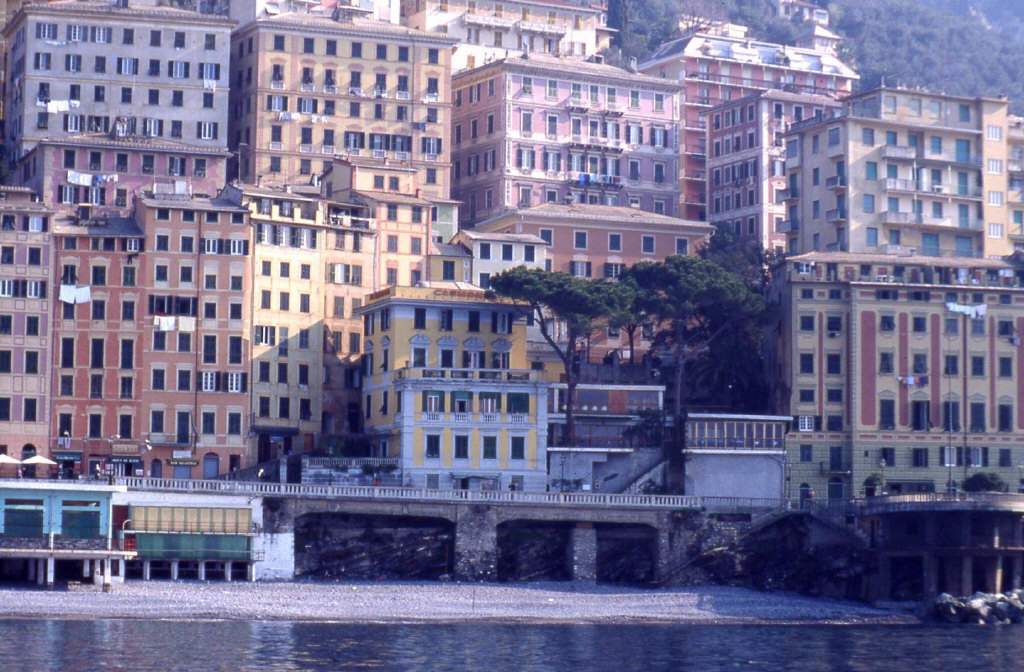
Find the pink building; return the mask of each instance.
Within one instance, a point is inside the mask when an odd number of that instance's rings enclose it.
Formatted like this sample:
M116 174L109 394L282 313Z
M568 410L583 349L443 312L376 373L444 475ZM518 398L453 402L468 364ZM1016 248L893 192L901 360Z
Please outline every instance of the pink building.
M685 87L681 112L683 127L681 146L682 217L703 220L707 218L706 169L707 150L706 137L708 114L712 107L761 91L776 90L838 98L848 95L859 75L831 53L753 40L741 35L696 32L663 45L639 68L645 74L681 83Z
M66 209L86 204L93 206L93 211L118 212L126 215L133 212L135 196L145 190L184 194L215 194L226 182L225 167L229 153L222 148L194 146L167 140L137 136L119 137L113 134L84 134L56 139L43 139L20 160L14 176L18 183L31 188L47 202Z
M680 87L672 82L640 75L597 62L573 62L571 69L559 58L533 53L528 57L509 57L456 75L453 80L454 97L453 146L453 197L463 202L460 222L469 226L515 208L526 208L543 203L574 203L629 207L670 216L677 214L678 192Z

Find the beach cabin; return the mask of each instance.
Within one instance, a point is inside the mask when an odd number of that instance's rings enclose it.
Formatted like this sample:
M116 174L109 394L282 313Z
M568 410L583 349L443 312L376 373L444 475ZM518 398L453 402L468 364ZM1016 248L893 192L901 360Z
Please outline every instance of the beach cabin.
M0 579L33 582L49 588L59 581L93 582L107 590L112 583L123 581L125 561L136 557L134 550L125 550L113 525L112 500L114 493L124 492L126 487L75 482L22 480L0 481Z

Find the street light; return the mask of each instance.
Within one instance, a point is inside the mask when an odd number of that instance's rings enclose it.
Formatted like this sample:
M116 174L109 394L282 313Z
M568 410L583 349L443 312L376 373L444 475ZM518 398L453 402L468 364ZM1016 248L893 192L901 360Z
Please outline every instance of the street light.
M882 497L886 495L885 484L885 470L887 463L887 459L883 456L879 461L879 465L881 470L881 480L879 488L879 493Z

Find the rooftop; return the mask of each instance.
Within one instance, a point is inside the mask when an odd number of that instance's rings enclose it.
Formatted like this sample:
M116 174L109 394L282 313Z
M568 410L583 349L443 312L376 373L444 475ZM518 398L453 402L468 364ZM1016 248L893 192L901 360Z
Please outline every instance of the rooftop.
M478 224L477 229L486 230L490 227L502 224L511 218L528 219L561 219L620 224L626 224L636 226L651 225L684 228L697 232L710 233L713 227L703 222L682 219L629 207L586 204L567 204L545 203L528 208L508 211Z
M431 254L436 256L453 257L471 257L470 252L462 245L455 243L443 243L431 242Z
M633 86L644 84L675 90L681 89L681 85L673 81L630 71L616 66L580 59L568 59L540 53L532 53L524 56L508 56L477 68L466 70L453 75L453 83L457 84L460 80L497 69L509 68L554 74L563 77L571 76L599 78L603 80L626 82ZM571 66L567 66L567 62L571 62Z
M159 194L151 192L146 192L141 196L142 203L149 207L162 208L203 210L236 212L247 213L248 209L240 206L228 199L220 196L211 197L201 196L192 196L173 194Z
M80 235L100 238L105 237L140 237L144 235L143 231L139 226L134 218L115 216L101 217L84 220L73 217L54 221L53 233L59 235Z
M156 19L163 22L175 22L198 23L206 25L218 25L225 28L233 27L237 23L229 17L158 5L154 0L144 5L129 0L128 7L119 7L110 0L60 0L48 2L27 2L21 5L18 14L23 15L51 14L64 18L71 16L80 17L94 17L108 21L112 24L125 20L136 19L140 21ZM12 19L5 31L12 29L18 23Z
M547 243L543 239L532 234L491 232L468 229L459 232L456 236L462 235L473 240L516 242L536 244L542 245Z
M431 33L369 18L355 17L348 20L335 20L329 13L317 12L289 12L276 15L263 15L242 30L265 27L326 32L338 35L355 34L377 35L433 42L440 44L455 45L458 41L440 33Z
M968 257L937 257L917 255L879 254L840 252L809 252L801 255L788 257L786 261L790 263L882 264L894 265L957 268L1008 269L1016 267L1009 260L999 259L988 259Z
M838 58L828 53L812 49L699 32L693 35L668 42L659 47L651 57L640 66L643 70L660 62L688 58L701 58L733 61L738 63L771 66L806 72L812 72L855 79L859 79L859 74Z
M383 301L395 300L433 302L445 302L503 304L514 305L513 301L498 297L474 285L468 283L449 281L425 281L414 287L404 286L390 286L367 295L362 312Z
M226 158L230 154L226 148L220 147L196 145L157 138L150 138L139 135L124 137L114 137L108 133L87 133L54 138L46 137L37 141L37 145L93 147L120 149L133 149L142 151L177 152L193 154L222 156Z

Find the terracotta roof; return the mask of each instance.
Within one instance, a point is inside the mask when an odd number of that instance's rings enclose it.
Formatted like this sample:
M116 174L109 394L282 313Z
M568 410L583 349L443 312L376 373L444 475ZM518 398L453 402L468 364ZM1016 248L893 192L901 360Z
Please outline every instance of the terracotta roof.
M527 56L509 56L474 69L464 70L453 76L453 83L482 71L504 67L550 72L564 77L569 75L597 77L605 80L627 82L631 85L645 84L668 89L681 90L682 85L671 80L633 72L613 65L588 61L581 58L559 57L544 54L534 53Z
M385 203L392 203L414 205L429 206L432 202L412 195L393 192L366 190L352 190L352 194L356 196L361 196L367 199Z
M104 133L80 134L54 138L47 137L37 141L36 145L71 145L89 147L101 147L138 150L143 151L182 152L193 154L221 155L226 157L231 154L226 148L209 146L195 145L156 138L147 138L143 136L134 136L123 138L116 138Z
M459 257L470 257L471 255L465 247L459 244L447 243L443 243L431 242L431 253L436 256Z
M529 208L510 211L496 216L482 223L477 227L485 230L489 224L503 222L510 217L556 219L572 219L608 223L642 225L663 225L688 228L709 232L714 228L703 222L682 219L645 211L635 208L616 206L584 204L566 204L546 203Z
M143 235L143 231L133 218L117 216L103 218L95 218L90 225L79 224L77 219L73 218L54 221L54 234L73 235L82 235L96 237L138 237Z

